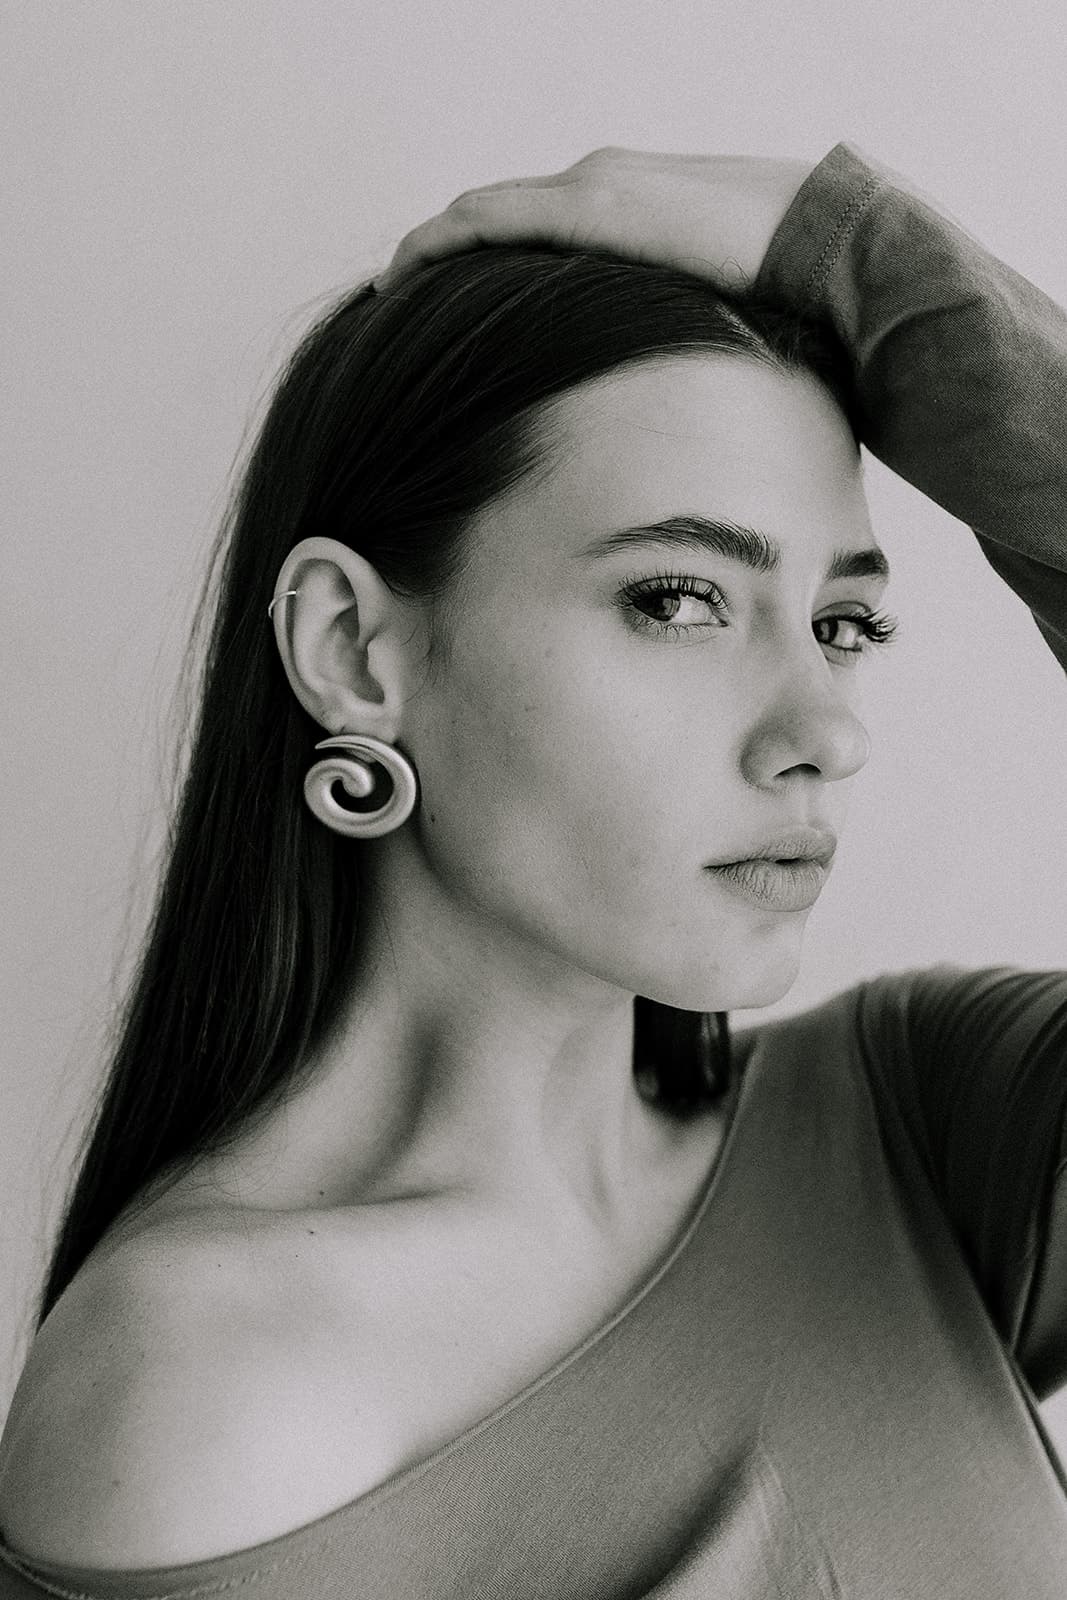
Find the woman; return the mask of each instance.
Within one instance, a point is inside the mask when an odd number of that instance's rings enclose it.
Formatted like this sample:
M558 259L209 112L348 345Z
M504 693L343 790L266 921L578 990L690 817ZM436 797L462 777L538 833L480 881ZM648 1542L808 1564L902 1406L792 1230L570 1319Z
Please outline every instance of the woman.
M818 164L599 151L559 176L477 190L407 237L375 296L360 288L311 332L281 383L240 492L172 854L100 1113L74 1188L0 1454L4 1595L506 1596L1062 1597L1067 1561L1067 1484L1035 1405L1067 1379L1066 973L936 966L865 981L800 1016L731 1032L726 1015L786 993L868 740L859 712L860 655L892 637L880 600L888 571L866 515L857 440L964 520L1067 668L1067 318L889 170L841 143Z

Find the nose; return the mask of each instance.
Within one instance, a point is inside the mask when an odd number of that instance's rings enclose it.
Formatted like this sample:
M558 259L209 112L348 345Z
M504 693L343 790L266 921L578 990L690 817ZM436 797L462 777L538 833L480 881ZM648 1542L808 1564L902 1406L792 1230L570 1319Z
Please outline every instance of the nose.
M746 781L758 787L772 787L787 774L802 770L830 782L852 777L868 761L871 745L867 730L850 703L855 687L842 682L843 675L856 669L832 667L820 653L820 659L802 664L793 658L763 705L744 743L741 764Z

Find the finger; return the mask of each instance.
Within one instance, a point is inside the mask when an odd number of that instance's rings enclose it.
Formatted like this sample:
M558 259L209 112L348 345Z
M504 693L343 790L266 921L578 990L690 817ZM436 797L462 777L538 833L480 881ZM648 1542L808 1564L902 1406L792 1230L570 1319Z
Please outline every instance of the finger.
M564 190L555 174L552 178L509 180L466 193L450 204L446 209L410 230L402 239L386 269L373 282L377 292L383 294L394 288L401 278L418 267L451 255L494 244L518 242L560 242L566 238L570 221Z
M501 180L491 184L481 185L465 193L458 199L464 199L477 194L498 192L510 188L533 186L545 186L559 181L563 174L548 174Z

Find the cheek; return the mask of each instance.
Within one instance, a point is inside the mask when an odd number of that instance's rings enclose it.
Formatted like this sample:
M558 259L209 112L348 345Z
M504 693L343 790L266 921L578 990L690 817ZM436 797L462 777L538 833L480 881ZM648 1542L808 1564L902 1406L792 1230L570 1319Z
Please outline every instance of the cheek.
M654 683L648 670L601 669L597 652L549 649L542 636L517 655L515 670L502 670L500 659L450 678L448 695L424 704L418 750L422 795L418 823L431 872L461 910L474 907L494 924L596 977L689 1010L768 1005L781 997L795 977L802 919L760 918L731 906L713 892L701 869L745 825L747 805L738 777L730 769L731 730L694 717L693 700Z
M633 683L598 665L596 651L545 643L543 636L513 649L512 663L473 664L452 680L447 704L439 705L429 726L424 797L429 812L424 830L435 869L477 898L548 913L584 905L601 917L643 917L652 897L669 897L672 885L698 873L701 860L714 854L714 795L708 792L713 759L694 760L694 735L671 716L647 680Z

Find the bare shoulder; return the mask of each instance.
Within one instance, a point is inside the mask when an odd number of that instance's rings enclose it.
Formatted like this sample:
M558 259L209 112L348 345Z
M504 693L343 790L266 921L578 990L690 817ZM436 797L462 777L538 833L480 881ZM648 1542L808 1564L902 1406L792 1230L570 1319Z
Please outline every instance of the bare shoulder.
M241 1550L312 1520L346 1499L323 1475L323 1462L339 1456L337 1387L339 1326L344 1321L345 1377L353 1403L343 1414L349 1449L346 1494L383 1477L386 1446L368 1394L359 1395L357 1326L351 1297L323 1292L322 1258L252 1218L238 1227L196 1226L187 1221L153 1227L86 1264L41 1329L23 1371L0 1446L0 1529L8 1546L30 1559L108 1569L179 1565ZM271 1473L249 1473L249 1465L270 1461Z
M277 1212L215 1206L157 1213L149 1225L115 1234L88 1262L43 1325L24 1370L0 1445L0 1533L26 1559L113 1570L185 1565L253 1548L348 1505L456 1438L543 1375L615 1314L662 1259L706 1184L709 1159L723 1136L718 1123L695 1140L669 1183L645 1192L610 1249L595 1232L580 1236L568 1211L548 1228L541 1208L501 1217L458 1197L418 1195L322 1211Z

